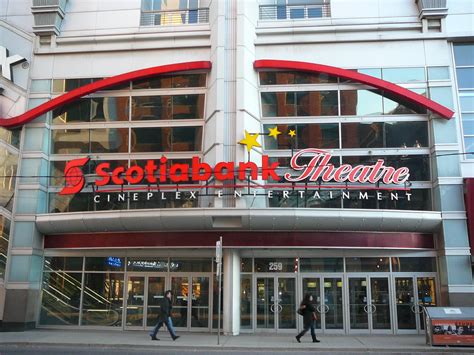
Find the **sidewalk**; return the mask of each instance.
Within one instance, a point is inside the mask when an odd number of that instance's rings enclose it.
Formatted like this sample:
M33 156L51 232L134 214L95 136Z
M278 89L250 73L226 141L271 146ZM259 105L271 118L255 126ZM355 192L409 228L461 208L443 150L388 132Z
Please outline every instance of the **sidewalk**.
M217 346L217 335L206 333L178 333L182 336L174 343L167 332L161 331L158 335L160 342L151 341L146 331L81 330L49 330L44 329L24 332L0 332L0 349L2 344L22 346L29 345L56 345L85 346L103 348L176 348L243 350L249 349L262 350L314 350L348 352L354 353L361 352L374 352L378 353L387 352L407 353L412 352L440 353L447 352L474 353L474 348L432 347L425 345L425 336L415 335L360 335L356 336L336 335L323 335L318 338L322 341L318 344L312 344L309 335L303 338L301 344L297 343L293 334L276 334L266 335L244 334L237 336L221 336L221 344Z

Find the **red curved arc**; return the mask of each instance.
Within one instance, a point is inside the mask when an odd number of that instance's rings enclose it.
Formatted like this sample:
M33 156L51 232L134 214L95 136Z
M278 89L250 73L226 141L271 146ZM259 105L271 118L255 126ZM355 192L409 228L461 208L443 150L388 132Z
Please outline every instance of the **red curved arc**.
M101 90L132 80L142 79L164 74L195 70L210 70L212 65L210 61L195 61L190 62L171 64L142 69L106 78L83 86L73 90L46 102L18 116L10 118L0 118L0 127L4 127L11 128L25 124L46 113L56 108L76 100L82 97L95 92Z
M331 66L313 63L295 61L277 60L256 60L254 63L254 69L281 69L303 71L317 73L323 73L335 76L365 84L392 94L397 97L404 99L421 106L433 112L446 119L451 119L455 113L452 110L429 99L393 83L364 74L349 70Z

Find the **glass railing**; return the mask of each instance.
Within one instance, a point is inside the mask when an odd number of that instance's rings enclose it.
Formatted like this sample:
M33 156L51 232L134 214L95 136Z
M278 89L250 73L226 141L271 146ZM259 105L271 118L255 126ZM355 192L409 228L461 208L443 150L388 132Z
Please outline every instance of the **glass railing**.
M297 5L263 5L259 7L259 20L284 20L305 19L322 18L331 16L330 6L329 2L324 1L323 3L321 0L321 4L317 4L309 5L305 4Z
M142 26L155 26L178 25L196 24L209 23L209 8L198 8L196 9L175 10L155 11L142 11L141 15L140 24Z

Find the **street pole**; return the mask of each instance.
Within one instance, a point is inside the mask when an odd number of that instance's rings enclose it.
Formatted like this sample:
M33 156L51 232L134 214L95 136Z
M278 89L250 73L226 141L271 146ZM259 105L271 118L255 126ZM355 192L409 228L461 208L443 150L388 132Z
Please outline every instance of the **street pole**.
M221 320L221 304L222 282L222 236L220 236L220 240L216 243L216 260L217 266L218 288L218 328L217 345L220 345Z

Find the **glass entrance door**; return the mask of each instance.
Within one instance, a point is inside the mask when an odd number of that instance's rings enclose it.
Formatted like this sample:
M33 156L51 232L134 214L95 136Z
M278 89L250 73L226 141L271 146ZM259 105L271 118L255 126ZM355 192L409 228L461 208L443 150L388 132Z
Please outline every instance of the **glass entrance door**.
M255 328L259 330L275 330L296 329L296 311L297 307L296 294L296 279L292 277L268 276L270 277L256 277L256 321Z
M356 332L385 333L390 333L392 328L391 321L390 291L389 284L389 276L378 276L348 277L349 329Z
M200 329L202 330L209 329L210 290L210 276L193 276L188 275L184 276L171 276L171 289L174 297L173 314L173 320L175 327L183 328L188 330L195 329Z
M336 277L302 277L302 293L301 297L308 293L313 295L314 305L319 316L316 322L316 327L324 332L336 332L344 330L343 288L343 278L338 276Z
M165 282L166 280L164 276L150 275L129 275L127 281L127 287L125 320L126 328L141 328L153 326L156 324L162 298L164 297L165 287Z
M423 317L424 307L433 306L437 306L436 285L436 281L435 276L394 276L395 292L395 299L397 315L397 333L424 333L424 328Z

